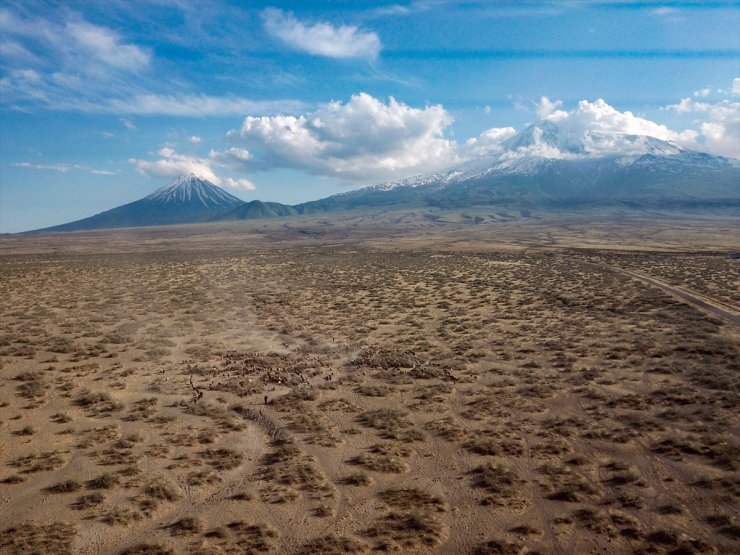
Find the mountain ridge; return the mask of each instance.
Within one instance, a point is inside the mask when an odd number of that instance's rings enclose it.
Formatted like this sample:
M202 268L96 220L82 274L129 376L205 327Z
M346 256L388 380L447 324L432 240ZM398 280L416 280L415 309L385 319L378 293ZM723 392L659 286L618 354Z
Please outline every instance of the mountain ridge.
M591 131L575 135L549 121L541 121L506 139L486 155L440 171L382 183L295 205L257 200L244 202L202 178L191 174L181 176L142 199L82 220L38 230L42 232L174 224L288 217L346 210L413 207L456 208L493 205L516 205L526 209L596 206L625 206L631 209L676 208L692 210L710 206L740 207L740 160L716 156L684 148L673 142L645 135Z

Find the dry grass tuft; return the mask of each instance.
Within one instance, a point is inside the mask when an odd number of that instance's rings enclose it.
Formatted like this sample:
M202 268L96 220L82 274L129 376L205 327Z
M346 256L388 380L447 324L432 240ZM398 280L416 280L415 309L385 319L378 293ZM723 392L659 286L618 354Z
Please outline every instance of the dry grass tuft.
M407 447L398 443L386 443L382 444L376 444L368 448L366 452L350 459L347 462L351 464L358 465L377 472L390 473L402 473L409 470L409 466L406 461L411 455L411 450Z
M475 468L470 472L471 478L471 485L476 488L481 489L488 495L481 500L482 505L491 505L519 510L527 504L521 490L521 485L525 483L512 467L499 463L488 462Z
M176 551L171 548L160 544L144 543L140 543L123 551L120 555L176 555Z
M371 485L373 481L371 477L367 474L363 472L356 472L348 475L340 480L340 483L344 485L359 486L367 486Z
M22 474L30 474L54 470L64 465L66 461L60 452L56 451L47 451L34 455L29 455L16 459L10 463L14 468L19 468Z
M447 527L443 521L442 516L448 512L448 505L439 496L414 488L406 489L390 489L379 493L378 497L391 509L380 517L372 527L365 531L366 536L373 538L376 542L375 549L414 549L422 547L429 548L438 544L443 540L447 532Z
M223 448L218 449L207 449L198 453L205 461L208 464L215 469L220 471L233 469L239 466L243 459L243 455L240 453L231 449Z
M308 542L299 548L298 555L313 555L317 554L328 555L363 555L369 552L369 548L367 544L354 537L344 536L338 536L334 534L330 534Z
M80 483L76 481L72 480L68 480L46 488L45 487L45 491L56 494L70 493L78 491L82 487Z
M78 526L63 522L54 522L43 525L35 525L27 523L5 529L0 532L0 553L14 554L27 553L33 553L53 555L71 554L73 543L78 533Z
M334 489L316 464L313 458L303 453L293 440L289 438L278 438L272 442L273 451L267 454L262 461L262 466L258 475L260 479L264 480L269 483L260 491L263 501L271 503L284 503L294 500L298 495L299 491L307 493L313 501L334 497Z
M171 535L175 536L200 534L204 529L204 524L201 518L194 517L184 517L165 527L169 530Z
M372 428L378 431L380 437L384 439L393 439L407 442L410 441L419 441L423 439L424 435L413 427L413 425L406 417L408 413L403 410L387 408L383 408L364 412L356 417L356 421L360 424L366 427Z
M479 545L472 551L471 555L526 555L532 552L520 543L494 539Z
M96 507L103 503L105 498L100 492L95 492L90 494L86 494L79 497L76 502L72 504L72 508L76 510L84 510Z

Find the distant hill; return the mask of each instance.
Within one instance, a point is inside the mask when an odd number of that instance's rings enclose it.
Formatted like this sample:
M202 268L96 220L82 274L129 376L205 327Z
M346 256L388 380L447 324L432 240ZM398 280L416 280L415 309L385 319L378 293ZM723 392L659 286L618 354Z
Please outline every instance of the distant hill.
M225 213L213 218L220 221L272 218L296 215L300 214L299 210L292 206L282 204L274 202L266 202L255 200L243 204Z
M178 177L174 181L139 200L77 221L42 229L36 231L47 232L75 231L114 228L151 226L202 222L244 204L244 201L230 194L203 178L191 174Z

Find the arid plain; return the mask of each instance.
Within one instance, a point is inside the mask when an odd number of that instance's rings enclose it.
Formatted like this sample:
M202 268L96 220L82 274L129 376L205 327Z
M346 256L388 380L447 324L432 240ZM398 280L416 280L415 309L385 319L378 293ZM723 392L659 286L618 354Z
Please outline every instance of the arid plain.
M552 218L482 210L478 212L417 212L53 235L5 236L0 246L0 553L429 553L480 554L571 553L720 554L740 551L738 389L740 278L736 219L562 215Z

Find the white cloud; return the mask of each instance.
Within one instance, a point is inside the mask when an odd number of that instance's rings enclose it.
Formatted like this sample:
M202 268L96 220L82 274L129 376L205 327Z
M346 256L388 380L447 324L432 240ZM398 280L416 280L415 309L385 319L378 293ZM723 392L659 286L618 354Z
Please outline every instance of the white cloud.
M205 158L179 153L171 146L165 145L155 153L161 158L151 161L132 158L128 160L139 173L155 178L174 178L180 175L192 173L208 180L217 185L234 189L242 189L252 190L256 187L250 180L242 178L222 177L216 173L213 166L230 167L226 161L231 161L238 158L245 152L238 149L230 149L224 152L212 151L209 157Z
M113 99L99 105L93 105L87 106L87 111L122 113L141 115L164 115L184 117L202 117L209 116L242 114L250 112L259 112L298 111L304 107L302 102L292 100L278 101L256 101L240 97L222 97L203 95L168 95L144 94L126 98Z
M711 92L711 88L707 87L696 91L692 94L696 97L703 98L708 97Z
M201 137L196 135L193 135L188 138L188 141L193 144L197 144L202 143L202 139Z
M536 112L540 118L544 119L549 115L562 106L562 101L558 100L554 102L550 101L549 97L542 96L538 105L537 104Z
M397 4L391 4L393 5L383 6L375 9L372 13L377 16L385 16L404 15L408 15L412 13L412 8L408 6L405 6Z
M175 150L169 147L163 147L156 153L160 156L159 160L151 161L135 159L129 159L129 161L135 168L139 172L150 177L161 178L173 178L183 174L193 173L217 184L221 181L213 171L210 160L184 154L177 153Z
M689 98L684 98L679 103L667 107L679 113L704 113L708 119L699 125L703 136L703 145L705 149L713 153L735 158L740 158L740 102L726 99L715 103L697 102Z
M51 110L124 115L161 115L183 117L202 117L251 113L298 112L305 106L297 101L257 101L237 96L216 96L189 93L159 94L162 79L151 72L153 56L150 50L125 39L115 30L90 23L65 11L51 12L47 15L21 16L10 10L0 8L0 48L3 58L3 75L0 79L0 92L4 105L21 110L43 108ZM129 119L121 119L125 127L135 129Z
M83 54L93 58L111 67L131 71L137 71L149 65L152 56L148 50L135 45L122 42L119 35L110 29L98 26L82 21L67 23L65 29L66 35L76 42L77 49Z
M694 111L695 102L690 98L687 97L681 100L676 104L667 106L666 108L670 109L682 114L687 113Z
M462 150L467 158L481 157L500 152L500 143L516 134L516 130L512 127L506 127L502 128L492 128L485 131L476 138L471 138L467 140Z
M56 164L37 164L26 161L15 163L9 164L14 167L38 170L56 171L62 173L74 170L78 170L87 171L93 174L100 175L115 175L116 172L108 170L94 168L85 165L60 163Z
M224 151L219 151L211 150L209 157L214 163L236 170L242 171L246 171L250 170L249 161L253 158L250 152L246 150L232 147Z
M121 123L128 129L131 130L135 130L137 129L135 125L131 119L127 118L120 118Z
M255 190L256 188L255 184L249 180L245 178L234 179L230 177L225 177L220 185L233 189Z
M92 24L82 19L69 19L63 22L41 17L23 18L8 10L0 10L0 28L6 37L14 36L16 40L4 38L5 52L10 63L39 61L27 46L16 41L31 41L36 48L52 52L64 66L72 68L78 73L95 74L99 75L104 68L129 72L135 72L147 67L151 60L151 52L147 49L126 41L113 29Z
M543 119L554 123L569 136L576 139L582 138L587 131L606 133L615 133L637 135L645 135L668 141L675 141L682 144L693 144L697 132L690 130L676 132L661 124L636 116L630 111L620 112L608 104L603 99L599 99L594 102L583 100L579 102L577 107L573 111L554 110Z
M64 173L70 170L72 166L65 164L33 164L29 162L25 161L23 162L15 163L11 163L11 166L15 167L31 169L42 170L50 170L59 172Z
M255 156L252 168L261 169L280 167L299 168L314 174L334 176L349 180L367 181L403 177L416 172L439 169L459 160L455 143L443 136L453 119L441 105L433 105L417 109L391 98L385 103L365 93L361 93L351 97L347 103L333 102L322 105L315 111L298 116L280 115L276 116L246 117L240 130L228 132L231 138L246 145Z
M659 7L652 10L655 15L662 16L674 15L677 11L673 8L669 7Z
M6 60L13 60L26 64L39 62L38 58L27 49L17 42L10 40L0 40L0 56Z
M733 79L732 86L732 95L735 96L740 96L740 77L737 77Z
M372 32L361 31L358 27L345 25L337 27L323 22L308 24L299 20L291 13L270 7L264 11L262 15L266 30L272 35L294 48L315 55L336 58L365 58L372 59L376 58L381 49L381 43L376 33Z

